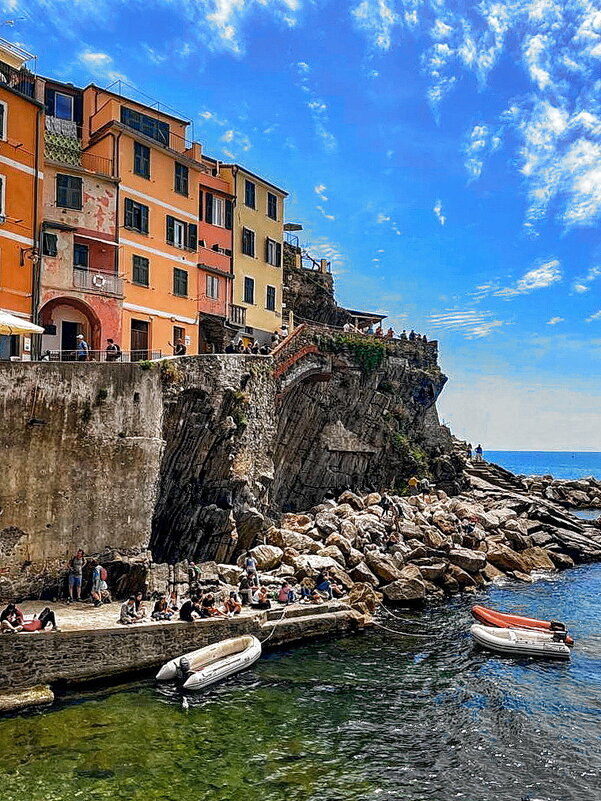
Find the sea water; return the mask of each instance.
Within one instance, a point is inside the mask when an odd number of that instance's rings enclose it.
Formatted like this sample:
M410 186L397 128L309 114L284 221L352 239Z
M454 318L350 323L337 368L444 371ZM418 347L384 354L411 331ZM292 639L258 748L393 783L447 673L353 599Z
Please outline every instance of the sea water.
M577 479L591 476L601 479L601 452L561 452L539 451L484 451L484 458L488 461L494 462L517 474L534 475L552 474L555 478L566 479Z

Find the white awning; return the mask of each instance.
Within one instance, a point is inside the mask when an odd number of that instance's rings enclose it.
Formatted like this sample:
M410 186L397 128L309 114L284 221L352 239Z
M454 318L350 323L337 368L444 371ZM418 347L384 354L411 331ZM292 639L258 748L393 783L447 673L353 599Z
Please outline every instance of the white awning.
M10 314L6 312L0 311L0 335L33 334L44 334L44 328L26 320Z

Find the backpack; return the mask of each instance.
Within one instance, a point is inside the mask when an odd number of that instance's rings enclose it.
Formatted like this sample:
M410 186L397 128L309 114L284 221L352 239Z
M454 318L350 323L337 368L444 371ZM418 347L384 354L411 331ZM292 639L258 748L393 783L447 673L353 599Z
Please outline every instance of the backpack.
M100 569L100 577L101 581L106 581L108 576L108 575L107 571L105 567L101 566Z

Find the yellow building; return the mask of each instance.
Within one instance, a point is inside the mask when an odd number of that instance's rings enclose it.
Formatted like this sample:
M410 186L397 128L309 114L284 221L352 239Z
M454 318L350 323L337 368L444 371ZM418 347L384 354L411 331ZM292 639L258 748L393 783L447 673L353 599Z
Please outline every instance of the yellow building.
M284 202L288 193L237 164L223 164L220 174L230 182L231 191L235 198L233 264L235 278L233 303L246 309L245 333L261 342L269 340L272 333L282 325L282 261Z

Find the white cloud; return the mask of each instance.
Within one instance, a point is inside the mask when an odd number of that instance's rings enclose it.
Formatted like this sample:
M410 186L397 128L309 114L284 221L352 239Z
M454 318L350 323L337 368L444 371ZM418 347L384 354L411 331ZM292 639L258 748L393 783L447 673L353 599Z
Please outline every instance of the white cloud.
M336 219L337 218L333 215L328 213L321 205L317 205L316 208L326 219L332 221Z
M546 324L549 325L553 326L565 321L565 318L558 316L554 316L548 320Z
M501 145L501 131L494 133L491 132L489 126L482 124L477 124L472 129L467 138L466 144L464 146L464 152L466 157L465 164L470 180L474 180L480 177L482 170L485 157L496 150Z
M494 319L492 312L469 309L464 310L455 309L433 314L429 318L432 327L436 330L458 331L468 339L477 339L489 336L492 332L505 324L502 320Z
M587 292L590 288L590 284L601 275L601 267L594 267L590 268L586 275L576 280L572 286L572 290L580 294Z
M207 120L210 119L214 118L215 115L211 112L207 110L200 112L200 117L201 117Z
M527 294L533 291L547 287L562 280L562 273L559 260L551 260L527 272L516 282L515 286L498 289L491 294L507 299L522 294Z
M601 319L601 310L600 310L595 313L592 314L586 318L586 322L591 322L596 320Z
M443 213L441 200L437 199L435 202L433 209L434 214L440 224L440 225L444 226L446 222L446 217Z
M323 184L319 184L314 187L314 191L322 201L327 202L329 198L325 194L327 187Z
M212 30L213 37L208 44L214 48L225 49L237 54L242 52L243 44L240 38L240 30L249 15L260 10L266 13L271 13L274 18L279 20L290 27L294 25L296 21L295 13L300 9L300 0L214 0L210 3L204 0L196 4L189 1L183 4L190 18L196 20L199 16L206 21Z
M399 17L385 0L363 0L351 10L351 14L357 27L368 34L373 46L386 52L391 47L391 35L393 27L399 22Z
M298 85L301 90L309 99L304 102L309 110L312 118L316 136L320 139L325 150L329 152L334 152L337 148L337 140L328 127L329 122L328 117L328 107L326 102L321 98L317 96L311 84L310 75L311 71L309 65L305 62L297 62L293 66L298 76Z
M377 216L376 219L376 223L378 224L382 224L391 220L391 217L380 212Z
M118 81L128 82L127 77L122 73L114 69L114 65L113 58L105 52L87 50L80 53L78 57L80 63L96 78L111 83Z

